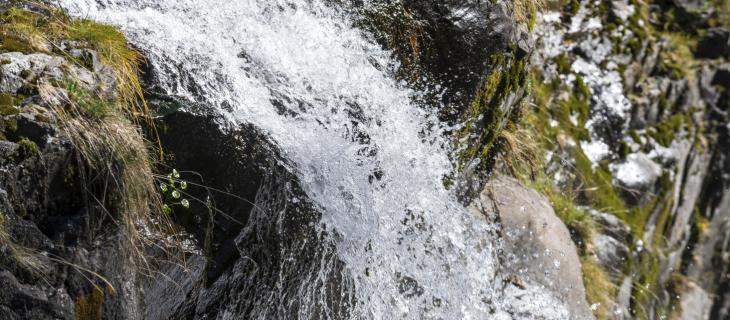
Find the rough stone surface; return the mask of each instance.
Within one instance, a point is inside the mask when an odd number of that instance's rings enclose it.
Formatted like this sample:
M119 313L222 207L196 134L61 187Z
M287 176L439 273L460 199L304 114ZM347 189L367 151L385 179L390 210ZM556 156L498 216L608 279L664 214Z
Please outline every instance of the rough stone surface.
M125 235L115 224L103 219L100 210L85 199L86 192L82 187L75 150L68 138L64 136L51 109L52 105L42 96L38 89L40 83L56 83L73 78L90 88L113 87L114 81L86 69L69 64L62 55L8 52L0 54L0 93L26 97L21 101L14 101L5 108L10 111L0 117L0 244L0 319L74 319L77 315L77 303L91 294L95 285L106 287L102 277L114 288L114 295L104 289L103 300L90 306L99 310L104 319L139 319L141 314L138 292L135 283L140 272L132 262Z
M504 273L515 277L524 283L541 285L547 288L566 304L573 319L592 319L593 315L586 301L580 262L575 246L566 227L555 214L548 200L534 190L524 187L515 179L503 176L496 176L488 182L479 198L480 206L485 214L499 222L504 246L503 251Z
M710 319L710 309L712 305L712 298L701 288L693 282L688 282L684 284L684 289L682 293L680 306L681 314L678 319L685 320L706 319Z
M294 175L290 173L275 147L254 127L245 125L225 130L219 126L220 118L213 115L179 112L166 116L160 123L162 141L173 160L169 164L182 172L182 178L192 183L188 191L192 199L210 198L216 209L213 213L202 203L194 201L189 210L175 210L174 218L202 244L207 259L197 255L190 257L187 271L174 264L162 268L165 276L149 283L146 290L146 314L148 319L171 319L186 318L201 319L227 317L240 318L287 318L294 314L319 314L321 318L344 318L353 302L352 289L346 283L344 266L333 253L333 247L315 227L320 214L309 201ZM316 270L324 282L310 283L310 270ZM313 296L300 294L303 290L313 292ZM320 270L321 264L329 264L330 268ZM201 110L189 105L187 111ZM282 279L286 279L284 288L280 288ZM312 296L330 298L312 300Z

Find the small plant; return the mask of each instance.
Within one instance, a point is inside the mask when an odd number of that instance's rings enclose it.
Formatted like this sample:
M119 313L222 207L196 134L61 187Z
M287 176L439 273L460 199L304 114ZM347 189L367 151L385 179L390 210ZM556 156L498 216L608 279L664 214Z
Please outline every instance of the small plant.
M65 88L69 98L84 114L94 118L102 118L110 113L112 106L113 108L114 103L103 100L92 94L80 86L76 83L68 80L65 84Z
M185 191L188 185L186 181L180 179L180 173L174 168L167 176L167 180L160 183L160 189L164 197L163 201L162 210L164 214L168 215L171 213L174 206L180 206L187 209L191 205L188 199L183 198L184 189Z
M40 152L38 145L36 143L32 141L27 138L23 138L17 143L22 147L24 152L28 155L30 156L39 154Z

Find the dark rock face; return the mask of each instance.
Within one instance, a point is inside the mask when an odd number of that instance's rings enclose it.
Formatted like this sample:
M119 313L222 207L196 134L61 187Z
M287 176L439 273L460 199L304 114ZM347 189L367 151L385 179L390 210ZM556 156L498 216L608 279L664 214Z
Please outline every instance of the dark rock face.
M466 90L460 94L470 95L486 70L492 67L486 58L494 54L507 52L510 45L517 44L517 56L522 57L532 50L526 31L516 24L511 15L510 8L506 2L474 1L441 1L437 2L405 1L404 6L413 11L417 18L426 22L425 32L432 43L431 53L424 60L424 68L434 75L438 83L443 84L455 90Z
M367 5L376 8L374 13L366 14L361 23L364 29L372 32L377 40L401 61L402 77L418 87L424 87L439 93L437 102L447 107L439 113L444 121L462 121L467 109L479 90L480 82L484 81L484 77L492 72L503 72L490 57L497 55L504 55L522 59L533 50L534 42L525 26L515 21L512 14L513 9L511 1L484 1L480 0L458 1L416 1L408 0L401 3L393 3L389 1L375 1ZM348 1L350 6L358 10L363 6L357 1ZM397 32L393 32L393 24L399 26Z
M82 187L78 157L71 142L59 129L51 103L37 88L44 81L62 81L67 78L86 79L83 85L100 86L104 80L101 76L90 71L67 63L65 59L59 56L44 54L1 53L4 62L0 79L0 93L5 97L16 97L3 104L3 114L0 118L0 228L0 280L3 290L0 300L0 319L73 319L83 307L106 319L120 319L137 318L139 314L137 291L133 289L139 272L131 261L128 243L122 230L103 217L102 211L89 197L90 193ZM101 299L95 300L87 298L95 291L94 286L102 287ZM106 291L107 284L113 287L116 292ZM114 82L102 84L114 87ZM81 307L79 301L88 301Z
M712 28L708 30L706 35L700 40L697 46L695 54L699 57L712 59L727 56L730 52L730 31L722 27L718 27L716 28Z
M146 290L147 319L216 318L226 314L235 318L286 318L298 313L315 318L345 318L352 303L352 288L348 287L343 264L334 256L334 248L317 228L319 213L304 193L273 145L251 125L223 129L215 115L197 115L182 112L168 115L159 124L161 138L172 159L169 164L181 171L183 179L190 181L189 197L195 200L189 210L181 209L174 213L175 220L196 238L208 259L195 255L189 258L188 271L174 265L164 266L163 271L169 281L159 278L149 283ZM204 205L206 197L215 208Z

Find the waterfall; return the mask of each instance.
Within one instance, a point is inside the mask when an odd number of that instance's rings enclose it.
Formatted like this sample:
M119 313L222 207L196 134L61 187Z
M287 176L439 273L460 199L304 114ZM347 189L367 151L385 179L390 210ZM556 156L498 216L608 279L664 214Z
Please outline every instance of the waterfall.
M270 136L291 163L307 194L323 213L319 227L327 231L335 245L337 257L344 262L351 277L358 302L350 313L353 318L396 319L484 319L509 307L511 299L501 289L495 228L460 205L452 192L443 187L443 179L451 169L449 144L441 131L439 121L429 109L412 103L413 97L420 94L393 79L385 69L392 63L390 55L352 26L351 17L331 7L323 0L61 0L61 4L73 14L118 25L135 45L143 51L158 75L157 84L162 90L215 108L232 124L251 123ZM550 306L542 311L549 318L565 318L564 310L545 293L538 291L523 294L535 303Z

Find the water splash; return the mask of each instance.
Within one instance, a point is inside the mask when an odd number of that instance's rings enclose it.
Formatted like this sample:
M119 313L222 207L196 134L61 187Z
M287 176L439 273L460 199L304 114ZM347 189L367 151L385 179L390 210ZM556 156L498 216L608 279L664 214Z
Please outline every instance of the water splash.
M500 313L516 300L502 297L501 281L497 281L496 247L492 227L460 206L452 193L443 187L442 180L451 168L448 145L438 129L438 120L432 113L411 103L411 97L418 94L394 81L381 66L392 64L389 55L351 26L348 17L327 6L320 0L254 0L232 1L196 0L65 0L61 3L74 15L90 17L120 26L136 46L142 49L157 72L159 86L167 92L216 107L231 123L252 123L266 132L292 162L306 192L322 211L321 227L329 231L336 245L337 256L348 266L359 302L350 313L353 318L394 319L451 318L478 319ZM565 316L558 310L555 317Z

